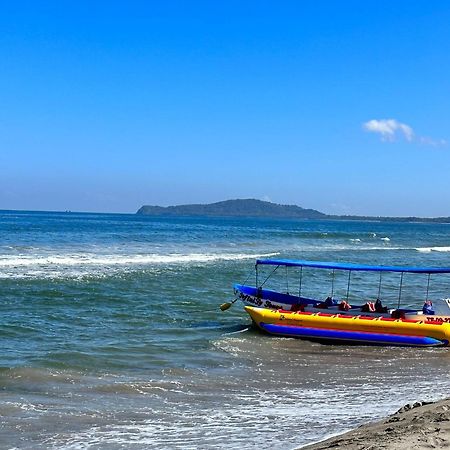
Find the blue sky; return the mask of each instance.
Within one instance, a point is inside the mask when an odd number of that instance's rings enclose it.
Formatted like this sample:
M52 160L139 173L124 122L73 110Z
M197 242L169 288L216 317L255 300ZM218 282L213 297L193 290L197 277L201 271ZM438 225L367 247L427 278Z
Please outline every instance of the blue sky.
M391 2L243 1L18 2L3 3L0 18L0 209L64 210L111 212L133 212L143 204L207 203L232 198L257 198L318 209L329 214L450 216L450 26L450 4L445 1Z

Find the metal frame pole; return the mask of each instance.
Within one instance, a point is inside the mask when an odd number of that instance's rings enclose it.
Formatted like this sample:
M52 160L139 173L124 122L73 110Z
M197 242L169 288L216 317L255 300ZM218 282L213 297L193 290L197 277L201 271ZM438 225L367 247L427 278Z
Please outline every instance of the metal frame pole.
M299 297L301 297L302 285L302 274L303 266L301 266L300 271L299 289Z
M348 303L349 295L350 282L351 274L351 270L349 270L348 280L347 291L346 296L346 300Z
M285 266L286 278L286 293L289 294L289 287L288 270L288 266Z
M379 285L377 299L380 299L381 295L381 285L382 277L382 273L380 270Z
M429 272L428 274L427 287L426 292L426 296L425 301L429 300L428 299L429 294L430 278L431 274Z
M332 281L331 294L332 299L334 295L334 283L335 275L335 271L333 268L332 273Z
M402 288L403 278L404 272L401 272L401 277L400 281L399 294L398 302L398 306L397 310L398 309L400 308L401 296Z

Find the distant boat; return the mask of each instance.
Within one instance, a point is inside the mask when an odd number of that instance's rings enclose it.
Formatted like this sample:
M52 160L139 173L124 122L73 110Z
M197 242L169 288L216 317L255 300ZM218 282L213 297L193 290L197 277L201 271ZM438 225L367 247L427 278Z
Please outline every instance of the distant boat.
M362 265L346 263L293 260L280 260L267 259L255 261L255 286L234 284L235 297L244 303L245 309L257 326L262 330L270 334L307 339L327 343L344 343L419 346L448 346L450 339L450 298L442 299L433 302L428 299L431 274L450 274L450 267L409 267ZM373 301L367 301L361 304L349 304L349 298L352 272L375 272L380 273L378 294L381 290L382 272L395 272L401 274L397 306L393 308L383 306L379 298ZM323 300L302 296L302 276L304 267L333 271L331 294ZM427 275L427 286L423 309L401 308L402 281L404 273L423 274ZM298 295L263 289L264 283L281 267L299 267L299 280ZM338 300L334 297L334 271L346 271L348 275L347 289L345 297ZM271 273L261 282L258 272L259 266L275 266Z

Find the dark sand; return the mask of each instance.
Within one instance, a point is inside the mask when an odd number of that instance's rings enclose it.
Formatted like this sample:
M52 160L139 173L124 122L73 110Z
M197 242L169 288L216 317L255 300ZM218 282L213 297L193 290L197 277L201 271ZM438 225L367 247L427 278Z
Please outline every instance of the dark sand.
M450 398L435 403L419 402L406 405L394 414L380 421L363 425L351 431L315 444L302 447L302 450L312 450L335 449L358 450L394 449L398 450L446 448L450 448Z

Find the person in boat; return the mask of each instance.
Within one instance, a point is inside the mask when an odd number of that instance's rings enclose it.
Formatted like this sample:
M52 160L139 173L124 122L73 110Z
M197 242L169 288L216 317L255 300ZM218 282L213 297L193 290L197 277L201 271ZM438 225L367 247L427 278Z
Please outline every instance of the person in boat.
M342 311L348 311L352 308L350 304L347 301L343 300L342 300L338 307L339 310Z
M383 306L381 301L378 297L375 303L375 311L379 313L387 313L388 311L386 306Z
M423 306L423 310L422 308L423 314L430 315L434 315L435 313L434 308L433 310L433 305L431 300L426 300Z
M396 319L401 319L401 320L406 318L405 311L401 309L396 309L391 312L391 318Z
M305 310L305 306L304 304L296 303L291 306L291 311L294 312L304 312Z
M376 302L370 301L367 302L362 306L361 311L364 312L369 312L386 313L388 312L387 307L383 306L381 300L377 298Z
M338 301L330 296L328 296L324 301L316 305L316 308L320 308L325 309L329 308L329 307L338 305Z
M364 312L375 312L375 302L369 301L368 301L361 307L361 311Z

